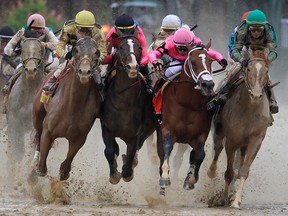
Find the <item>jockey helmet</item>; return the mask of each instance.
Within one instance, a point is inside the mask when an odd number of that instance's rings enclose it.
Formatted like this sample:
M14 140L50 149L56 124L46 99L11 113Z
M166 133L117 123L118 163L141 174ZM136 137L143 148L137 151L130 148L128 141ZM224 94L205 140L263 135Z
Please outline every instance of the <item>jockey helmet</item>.
M244 19L245 21L247 17L251 11L247 11L242 15L241 20L243 21Z
M135 23L132 17L128 15L124 14L123 14L118 17L117 17L115 21L115 25L119 30L132 29L135 27Z
M194 37L191 31L185 28L181 28L177 30L174 35L173 40L174 44L177 46L185 46L187 44L192 44L192 43L194 39Z
M93 28L95 24L95 18L92 12L85 10L83 10L81 11L76 14L75 21L76 26L82 28L82 27L85 28Z
M0 38L9 39L11 39L13 37L14 33L12 29L13 28L7 27L9 26L5 26L1 28L0 31Z
M46 26L46 22L44 17L40 14L35 13L35 14L30 15L27 21L27 26L29 26L31 24L30 28L45 28ZM32 25L31 22L33 21Z
M179 17L175 15L171 14L169 15L168 15L163 18L161 28L164 29L168 29L175 30L180 28L181 26L181 21Z
M261 10L256 9L256 10L251 11L248 15L246 19L246 22L250 25L263 25L267 23L266 16Z

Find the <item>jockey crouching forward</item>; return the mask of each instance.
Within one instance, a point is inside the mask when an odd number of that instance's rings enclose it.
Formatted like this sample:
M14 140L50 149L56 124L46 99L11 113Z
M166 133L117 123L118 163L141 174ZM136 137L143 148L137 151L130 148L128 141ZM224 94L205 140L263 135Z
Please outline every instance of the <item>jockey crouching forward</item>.
M27 25L24 25L11 39L5 47L4 50L4 54L10 57L15 56L15 52L14 51L18 44L20 44L21 40L22 40L23 36L27 38L39 38L44 36L42 35L46 35L41 43L42 45L45 49L45 56L43 60L44 64L44 67L47 73L55 69L56 69L59 64L59 59L55 56L53 52L56 48L56 45L58 41L57 37L54 34L50 28L46 27L46 22L44 17L40 14L32 14L27 20ZM17 69L23 64L19 64L16 69Z
M140 71L145 77L149 88L151 88L151 80L149 76L148 61L148 53L146 45L146 38L140 26L136 25L135 24L133 18L128 15L124 14L123 14L116 18L115 23L115 27L111 28L106 37L108 52L108 54L105 60L104 60L102 64L108 64L106 77L108 77L110 73L113 69L116 59L116 53L121 39L120 36L119 31L124 35L135 35L138 39L140 43L142 50L142 57L140 61Z
M173 58L173 60L170 65L166 70L164 74L164 78L169 78L178 73L182 70L184 62L188 56L188 49L186 45L203 45L201 39L195 36L191 31L186 28L181 28L176 31L174 35L167 37L164 43L160 47L153 51L149 53L149 61L153 64L155 69L159 71L163 71L163 66L158 60L162 55L166 54ZM208 53L211 58L215 60L223 67L227 67L227 60L218 52L214 50L209 48ZM162 85L163 85L166 80L162 79L157 82L153 92L157 92Z
M268 23L266 19L266 15L261 11L256 9L256 10L251 11L245 20L241 22L235 34L234 45L232 49L231 57L236 63L241 64L242 68L246 68L248 64L248 59L245 59L242 55L242 49L244 48L246 49L251 48L252 50L263 49L268 50L268 59L270 62L274 61L277 57L277 51L276 53L277 43L276 34L273 27ZM270 106L270 110L272 114L278 113L279 110L274 93L270 86L271 80L267 84L267 88L269 92L268 94ZM235 67L235 71L229 71L228 76L237 74L241 67Z
M96 42L98 46L100 53L99 62L94 62L93 69L93 76L98 86L99 91L103 96L103 86L101 78L99 66L105 58L107 53L106 46L105 36L103 31L101 30L101 26L95 23L95 17L90 11L84 10L77 13L74 22L69 23L62 28L59 41L56 46L56 52L59 56L61 58L65 59L66 61L59 65L58 69L54 73L49 80L43 87L43 90L46 91L53 90L53 87L58 77L64 69L67 64L67 60L72 59L72 50L67 52L66 46L69 45L74 46L79 39L83 37L88 36L92 37Z

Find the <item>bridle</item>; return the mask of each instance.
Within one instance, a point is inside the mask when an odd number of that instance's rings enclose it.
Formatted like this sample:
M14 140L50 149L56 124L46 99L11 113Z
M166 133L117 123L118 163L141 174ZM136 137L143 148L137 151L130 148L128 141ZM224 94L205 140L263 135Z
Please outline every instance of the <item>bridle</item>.
M82 62L84 61L88 61L89 63L89 65L91 69L97 65L99 64L93 64L93 59L87 56L88 55L83 55L85 56L81 57L77 62L75 58L73 58L73 60L71 64L71 65L73 68L75 72L77 77L79 78L79 73L80 69L79 71ZM75 43L77 44L73 47L72 52L74 53L76 48L79 46L79 42L80 42L85 38L81 38ZM91 41L92 41L96 48L97 48L97 44L95 40L94 39L89 37ZM91 78L93 75L93 73L91 73L90 76Z
M191 61L190 60L190 56L194 51L199 50L205 50L207 54L207 52L206 48L202 47L196 47L192 49L188 52L188 53L187 57L184 63L184 71L187 76L192 79L193 79L196 85L195 89L196 88L199 88L199 80L201 77L205 79L206 80L212 80L213 75L211 71L208 70L206 65L205 62L205 58L207 57L211 58L207 55L201 54L198 56L202 58L202 63L204 67L204 70L199 73L198 75L194 72L193 67L193 65ZM190 71L187 71L185 66L187 63L189 70Z
M248 92L253 92L252 89L252 88L248 80L248 75L247 77L248 71L248 66L245 71L245 75L244 77L246 86L248 90ZM249 64L254 61L259 61L266 62L264 61L266 60L262 58L252 57L254 58L250 58L248 62L248 64ZM267 77L267 82L268 80L268 75ZM265 67L266 67L266 63L265 63Z
M35 62L36 64L36 68L38 68L42 65L45 54L45 50L41 45L41 41L39 39L35 38L27 38L22 42L24 43L28 41L32 41L32 40L36 41L40 44L42 56L40 58L34 57L33 56L23 60L22 58L23 67L25 68L26 63L31 60ZM23 53L23 50L22 51Z

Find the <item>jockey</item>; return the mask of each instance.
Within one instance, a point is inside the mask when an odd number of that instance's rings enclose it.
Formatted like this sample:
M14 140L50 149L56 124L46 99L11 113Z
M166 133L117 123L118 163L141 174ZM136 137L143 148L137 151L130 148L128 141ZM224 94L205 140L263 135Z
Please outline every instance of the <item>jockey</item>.
M12 28L5 26L0 29L0 72L3 76L4 77L5 85L2 89L3 94L7 94L6 93L8 89L8 82L11 77L15 74L15 69L17 65L17 63L19 64L20 62L15 63L14 59L8 57L4 55L4 49L7 44L11 39L14 35ZM4 64L5 61L5 63L7 62L9 64Z
M231 59L232 51L232 47L234 46L234 42L235 32L237 31L238 27L239 26L236 26L231 34L229 38L228 49L228 59L230 63L231 64L235 63L234 62L232 58ZM241 21L246 20L246 19L248 15L251 11L247 11L242 15L241 20Z
M15 48L18 46L21 41L22 36L29 38L29 37L34 38L38 38L44 35L45 35L45 37L43 41L41 41L42 46L44 47L46 52L50 52L50 53L44 60L45 70L47 70L47 72L51 71L57 67L59 63L59 59L55 56L53 54L53 50L55 50L58 40L50 28L46 27L46 22L44 17L40 14L35 13L35 14L30 15L28 19L27 20L27 25L24 25L12 38L9 42L4 49L4 54L10 56L14 55ZM20 66L22 65L18 65L18 67Z
M241 22L235 34L234 45L232 49L231 57L235 62L239 62L243 67L247 67L249 61L243 57L241 52L244 47L248 50L249 46L252 50L263 49L268 49L268 60L271 62L277 58L277 54L276 50L277 46L277 41L276 34L272 25L269 24L266 19L266 15L261 11L256 9L256 10L251 11L245 20ZM270 87L271 79L267 84L267 88L270 92L269 93L270 110L272 114L278 113L279 109L276 101L274 93Z
M168 78L176 74L181 71L184 63L188 55L188 49L185 44L194 45L198 45L198 44L202 45L201 39L195 36L191 31L186 28L179 28L175 33L175 34L168 37L166 39L162 46L153 51L149 53L149 61L153 64L155 69L161 71L163 70L163 65L157 60L166 53L174 59L169 65L176 65L167 68L164 74L166 78ZM227 60L218 52L214 50L209 48L208 53L211 58L216 60L221 66L226 67L227 65ZM155 86L157 86L158 90L161 84Z
M113 68L116 59L115 58L117 50L119 45L120 39L118 32L119 30L122 34L127 35L132 35L137 32L137 37L141 45L142 49L142 57L140 63L140 72L145 76L146 76L146 81L149 86L151 83L151 81L149 76L147 76L149 74L148 63L148 53L146 45L146 38L141 27L139 25L135 25L135 20L134 22L133 18L126 14L123 14L116 18L114 27L110 29L109 33L106 36L108 54L106 58L103 62L102 64L108 64L107 70L108 74L110 73Z
M167 38L166 37L171 35L175 33L175 31L181 27L181 21L179 17L173 14L172 14L165 16L162 21L161 30L159 34L159 36L163 37Z
M98 46L100 53L99 61L95 63L95 67L94 65L95 70L93 74L94 78L98 85L99 90L101 91L103 90L103 86L101 78L99 71L99 66L106 56L107 52L106 47L105 34L101 29L100 25L95 23L95 18L92 12L86 10L82 10L75 15L75 20L64 25L61 31L59 41L56 47L56 52L60 58L67 60L59 65L58 69L54 73L54 74L49 80L43 87L43 91L49 91L53 87L55 82L56 82L57 78L61 73L67 64L68 60L72 59L72 50L67 52L67 45L71 45L72 47L76 44L77 40L83 37L88 36L92 37L96 42Z

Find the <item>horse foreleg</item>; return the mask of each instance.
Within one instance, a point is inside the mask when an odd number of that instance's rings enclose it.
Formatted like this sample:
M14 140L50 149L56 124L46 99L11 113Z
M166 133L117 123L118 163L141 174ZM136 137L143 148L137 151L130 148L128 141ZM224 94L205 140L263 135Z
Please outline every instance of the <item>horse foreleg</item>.
M219 156L223 149L223 137L220 137L216 134L213 135L214 151L214 155L212 163L211 163L207 172L207 176L210 178L215 178L217 175L217 165Z
M109 182L112 184L116 184L120 181L121 177L121 173L117 171L117 158L119 155L119 147L114 137L109 134L105 128L102 128L102 134L104 145L105 143L105 148L104 153L107 160L109 164L110 171L110 175Z
M40 141L40 158L38 166L38 168L37 172L39 176L45 176L47 173L47 165L46 163L47 157L52 145L52 142L55 140L51 138L50 133L46 130L44 130L41 136Z
M224 191L222 197L222 205L227 205L228 201L228 196L230 185L234 178L234 171L233 167L235 158L235 151L237 150L230 148L231 142L227 142L225 148L227 159L227 165L226 170L224 175L225 181L225 186Z
M163 163L161 167L162 173L159 181L160 187L164 187L163 188L170 186L171 184L169 173L169 159L171 152L173 148L173 140L171 135L169 134L165 135L163 135L163 139L164 155L164 159Z
M136 151L138 148L138 141L134 140L133 140L129 142L125 144L127 144L127 148L126 153L128 155L124 155L122 156L123 158L122 175L123 180L126 182L128 182L132 180L134 176L133 175L133 162L135 165L135 159ZM138 137L137 140L139 139ZM138 164L138 161L137 162Z
M61 163L60 170L60 181L66 180L69 178L69 174L71 170L71 164L75 156L82 147L84 145L86 138L86 136L84 136L73 142L69 140L69 147L66 159Z
M200 143L197 148L192 150L190 153L190 166L188 170L187 175L184 182L183 187L183 188L187 190L191 190L194 189L194 184L196 184L199 178L199 173L200 167L205 157L204 144L205 143Z
M238 176L240 180L240 183L234 196L234 199L231 204L231 207L237 208L241 208L240 207L242 200L242 196L244 185L245 182L249 175L249 170L260 148L266 132L263 132L263 133L251 139L247 148L246 149L246 154L244 159L243 164L240 168L238 172Z

